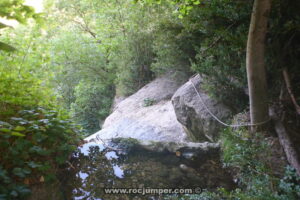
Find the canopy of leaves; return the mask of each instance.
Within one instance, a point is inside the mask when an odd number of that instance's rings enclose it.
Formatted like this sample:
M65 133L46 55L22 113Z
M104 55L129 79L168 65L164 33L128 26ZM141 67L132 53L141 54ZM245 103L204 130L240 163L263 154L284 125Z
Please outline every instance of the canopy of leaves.
M1 0L0 5L0 17L2 17L8 19L12 19L16 20L21 23L25 23L28 18L36 17L35 16L34 8L30 6L24 5L24 0Z
M0 18L2 18L10 20L15 20L21 23L25 23L29 18L33 18L37 19L41 17L39 15L35 13L34 8L30 6L24 5L24 0L2 0L0 3ZM17 49L8 44L4 43L0 41L0 50L11 52L16 50ZM0 22L0 30L4 28L11 27L7 25ZM0 31L0 36L1 36L1 32Z

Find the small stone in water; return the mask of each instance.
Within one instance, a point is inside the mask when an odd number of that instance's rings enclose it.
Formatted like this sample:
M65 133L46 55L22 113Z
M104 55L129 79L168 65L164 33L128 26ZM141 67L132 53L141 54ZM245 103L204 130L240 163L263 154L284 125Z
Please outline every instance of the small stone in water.
M180 164L180 166L179 166L182 170L187 171L188 169L188 167L184 164Z

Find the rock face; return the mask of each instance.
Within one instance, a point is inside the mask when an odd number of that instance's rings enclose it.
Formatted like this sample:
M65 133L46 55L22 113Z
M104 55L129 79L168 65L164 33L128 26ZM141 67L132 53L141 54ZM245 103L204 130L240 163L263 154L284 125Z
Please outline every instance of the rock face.
M168 75L163 77L158 78L142 88L137 92L115 105L112 114L108 116L103 125L103 129L85 139L89 140L97 137L101 139L107 139L121 137L127 138L129 137L141 140L166 141L170 141L181 142L186 140L186 134L180 123L176 120L176 116L170 99L183 82L178 80L179 78Z
M207 110L203 104L205 104L210 111L216 116L220 119L226 121L231 115L231 111L223 104L211 98L205 93L201 87L202 80L199 75L198 75L191 79L201 96L204 103L202 103L200 99L190 81L189 81L179 88L173 96L172 101L175 111L177 119L184 127L189 136L195 140L200 142L205 141L209 141L214 142L218 137L218 132L223 126L212 117Z

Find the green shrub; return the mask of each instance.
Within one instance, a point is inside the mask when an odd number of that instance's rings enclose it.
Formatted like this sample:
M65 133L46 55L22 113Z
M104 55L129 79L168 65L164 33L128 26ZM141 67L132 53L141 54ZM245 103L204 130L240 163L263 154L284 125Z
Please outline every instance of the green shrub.
M250 200L255 199L268 200L266 199L275 200L281 200L285 199L296 200L300 198L299 176L297 176L295 171L291 167L287 166L285 175L281 178L273 174L273 170L270 165L272 165L269 158L273 150L267 141L264 137L263 133L257 133L256 135L250 134L247 130L243 129L233 130L228 128L224 132L221 139L222 143L224 165L232 168L236 170L239 188L230 192L222 191L223 195L229 199L248 199Z
M66 163L72 151L74 151L80 141L80 132L77 126L73 124L64 116L60 115L55 111L40 108L31 110L23 110L8 120L0 122L0 199L21 199L30 194L30 185L40 183L45 181L46 183L55 180L57 171Z
M180 20L170 16L165 16L166 19L162 19L156 27L154 32L155 38L153 42L153 50L155 54L154 62L151 65L151 69L155 74L159 75L171 71L179 72L189 74L191 73L190 63L190 59L194 59L196 52L195 48L195 44L199 43L201 38L197 29L190 28L188 23L185 23Z
M213 0L203 2L203 6L192 10L187 18L191 27L197 27L202 34L200 35L201 41L197 46L197 50L196 61L192 61L192 69L206 77L207 81L206 86L211 96L221 100L238 111L246 108L248 101L248 97L243 93L247 89L246 68L246 50L247 38L253 1ZM300 31L298 10L300 9L300 2L292 0L275 0L272 4L269 26L266 42L266 63L269 91L269 97L278 98L281 89L282 81L282 68L287 68L290 73L293 87L295 91L300 91L297 85L299 78L296 74L299 74L299 61L300 56L299 45L299 39Z
M184 195L180 197L169 197L164 199L175 200L218 200L222 199L235 200L298 200L300 197L300 178L292 167L286 165L285 173L280 177L274 175L269 162L268 164L270 154L272 150L262 134L263 133L258 133L255 135L250 134L247 130L243 129L235 130L228 128L222 134L221 140L222 142L222 155L224 166L230 168L235 172L238 186L234 191L227 191L221 187L215 192L204 190L201 194L189 195Z
M197 52L196 59L192 65L193 70L205 76L207 81L206 86L211 96L222 101L226 104L238 110L243 110L248 102L248 98L244 93L247 84L246 73L246 45L252 2L250 1L230 1L226 0L218 1L214 0L205 3L203 7L193 10L188 17L200 30L201 43L197 47ZM201 22L194 22L195 19Z
M146 107L154 105L156 101L154 100L156 99L147 98L143 100L145 101L144 102L143 106Z
M113 64L117 69L117 77L115 81L117 90L116 92L118 96L127 96L132 94L154 78L154 75L150 68L150 66L153 61L154 56L152 47L153 39L152 33L147 31L139 31L133 30L128 33L126 40L121 42L119 50L117 50L116 55L113 59Z
M13 116L18 110L25 109L25 107L43 106L44 107L55 104L54 90L50 86L49 80L52 78L52 73L45 66L49 61L49 55L46 47L42 47L45 43L41 37L40 32L31 27L27 28L20 26L12 33L8 31L1 36L4 41L13 45L19 49L17 51L9 53L0 51L0 120L4 120L8 117ZM31 39L35 37L35 41ZM27 35L31 34L31 36Z
M88 134L92 134L101 129L100 125L110 113L112 101L114 94L114 89L110 85L106 85L97 80L91 81L82 81L75 87L75 102L71 104L71 114L76 123L81 125L85 129Z

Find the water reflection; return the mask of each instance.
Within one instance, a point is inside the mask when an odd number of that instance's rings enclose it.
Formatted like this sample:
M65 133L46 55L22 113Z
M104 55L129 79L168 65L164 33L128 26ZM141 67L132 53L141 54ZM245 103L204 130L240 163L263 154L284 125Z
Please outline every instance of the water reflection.
M108 160L109 160L120 158L116 155L118 154L114 151L110 151L105 154L105 155Z
M124 178L124 171L119 167L121 166L115 165L113 166L114 174L119 178Z
M172 153L174 152L155 152L144 149L132 144L129 149L127 147L116 150L112 148L108 148L101 144L92 143L88 143L79 148L79 151L75 153L71 161L74 167L70 168L64 172L62 181L63 189L67 199L98 200L123 200L136 198L137 199L157 199L157 197L151 196L138 196L134 194L113 195L104 193L104 188L194 188L198 187L203 188L214 189L220 186L223 186L228 188L232 187L231 179L228 175L222 168L215 156L206 156L205 161L202 155L196 155L192 152Z

